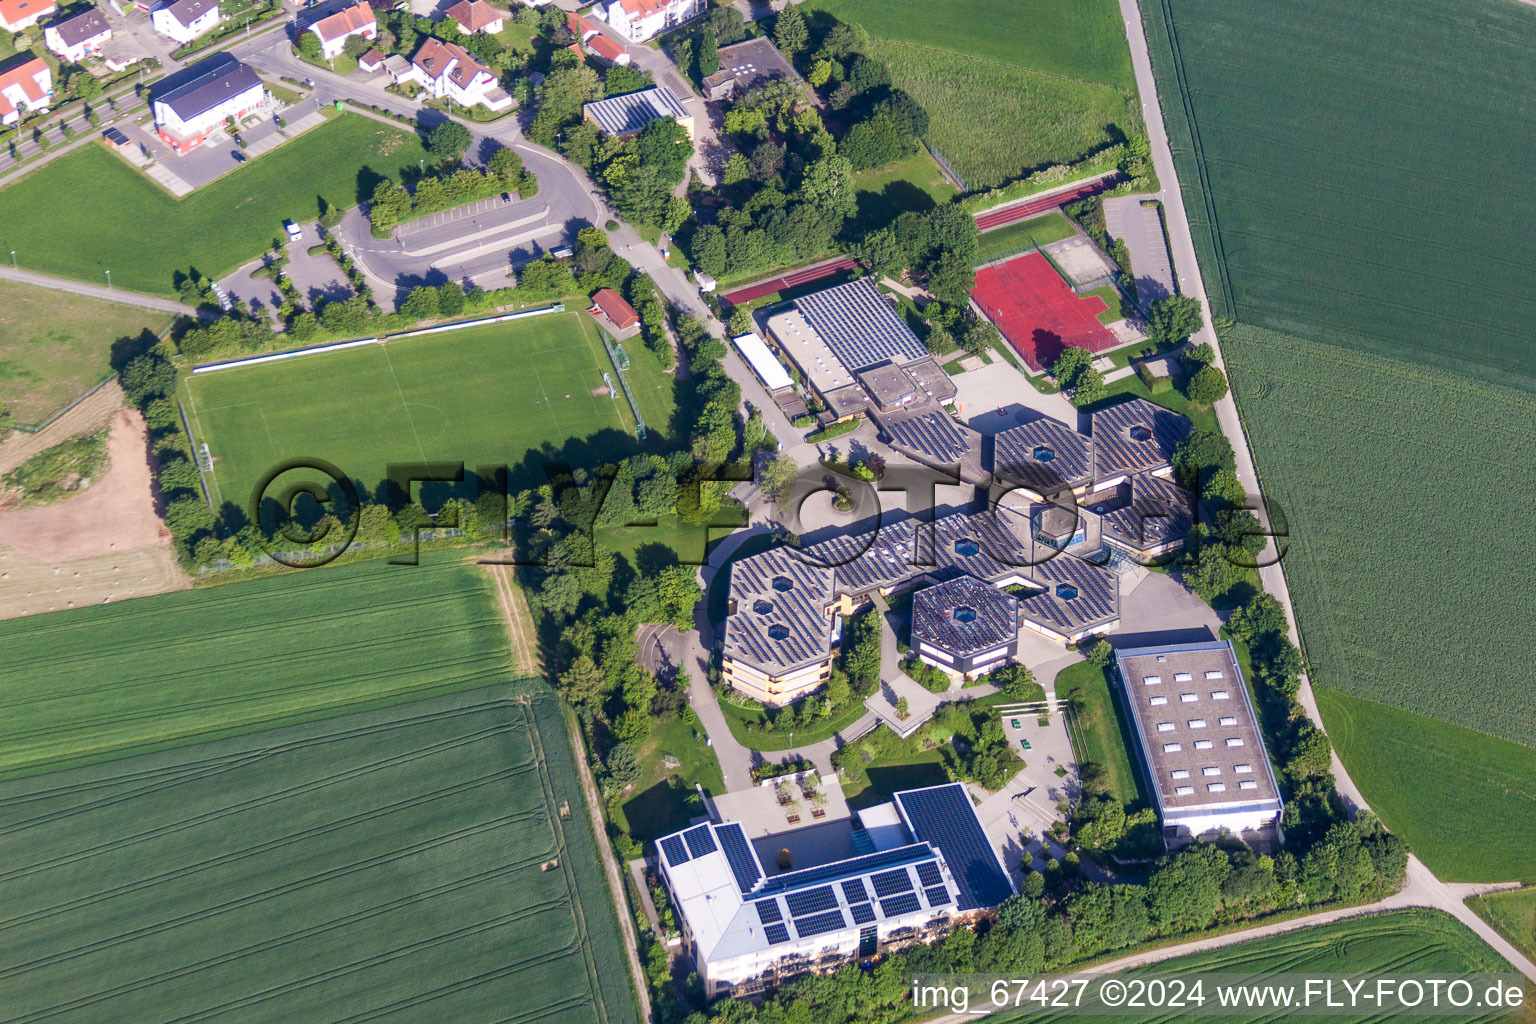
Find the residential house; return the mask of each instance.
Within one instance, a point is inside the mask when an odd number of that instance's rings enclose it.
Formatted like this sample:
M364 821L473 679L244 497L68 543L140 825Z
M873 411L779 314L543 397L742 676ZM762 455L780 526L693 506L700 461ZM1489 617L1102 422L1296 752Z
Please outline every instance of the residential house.
M56 21L46 27L44 31L44 45L64 61L78 63L99 52L102 45L112 37L112 31L100 9L93 7L85 11Z
M42 19L57 12L57 5L51 0L0 0L0 28L13 33L20 32L38 23Z
M586 51L606 65L629 65L631 61L631 56L621 45L599 32L592 35L586 42Z
M372 7L366 2L359 3L323 18L310 25L308 30L316 35L320 42L323 57L329 61L343 54L348 39L356 35L369 40L377 37L377 21Z
M151 11L151 23L155 31L183 45L191 42L210 31L222 21L218 0L170 0Z
M455 21L462 33L469 35L480 33L494 35L503 31L507 15L482 0L461 0L446 10L445 16Z
M219 53L162 80L152 92L151 101L158 135L163 142L178 153L185 153L201 144L228 119L239 120L265 106L268 98L264 84L253 69L227 53Z
M612 0L606 7L606 20L617 31L632 42L646 41L707 11L707 0Z
M415 82L421 85L435 98L445 98L464 106L482 105L493 111L507 110L513 106L512 98L498 86L496 75L461 46L429 36L418 49L406 74L395 79Z
M383 66L385 61L385 56L376 49L371 48L358 58L359 68L365 72L374 73Z
M22 58L7 69L0 70L0 124L9 125L17 124L25 114L47 110L51 105L54 90L50 66L39 57Z

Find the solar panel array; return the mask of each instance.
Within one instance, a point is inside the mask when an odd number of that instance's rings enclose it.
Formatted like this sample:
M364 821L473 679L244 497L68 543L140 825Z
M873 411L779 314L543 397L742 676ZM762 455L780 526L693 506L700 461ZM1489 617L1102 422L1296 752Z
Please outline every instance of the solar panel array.
M794 922L796 931L801 939L835 930L846 926L846 922L841 910L833 910L804 917L795 917Z
M920 910L921 906L915 893L903 893L880 901L881 912L887 918L909 913Z
M925 887L943 886L942 875L938 866L935 862L925 862L916 865L917 874L921 885Z
M661 848L669 866L675 867L688 862L691 858L681 839L674 834L661 840Z
M1128 505L1106 513L1103 517L1104 529L1137 549L1152 547L1186 535L1193 525L1195 502L1193 494L1166 478L1140 474L1131 480L1131 500Z
M933 859L933 849L924 843L917 843L775 876L764 882L758 893L763 896L781 894L819 883L838 881L844 878L867 873L900 864L908 864L920 860Z
M871 923L876 919L872 905L867 902L851 905L849 909L855 923L861 925Z
M946 464L958 462L972 446L966 436L946 413L936 411L891 421L886 425L894 443L927 456L934 461Z
M941 885L935 887L925 888L924 893L929 907L938 907L947 905L952 902L951 896L946 888Z
M761 924L767 925L783 921L782 912L777 899L758 900L754 904Z
M687 846L690 855L695 858L711 853L716 852L717 848L712 832L708 824L704 824L683 833L682 837Z
M1091 426L1095 476L1101 479L1123 473L1134 473L1164 465L1170 461L1174 449L1192 430L1190 419L1141 398L1134 398L1094 412L1091 416Z
M1034 489L1045 495L1051 495L1065 486L1076 486L1092 478L1091 442L1088 437L1055 419L1044 417L998 433L994 439L994 468L999 476Z
M741 893L746 894L755 886L762 876L742 826L738 823L733 822L716 828L716 834Z
M790 893L784 897L785 905L792 916L798 918L804 915L811 914L837 907L838 901L833 889L829 886Z
M1119 578L1110 570L1067 555L1050 559L1030 568L1028 576L1045 589L1041 592L1020 595L1019 604L1022 616L1045 623L1063 634L1070 635L1089 625L1111 619L1118 615ZM1061 595L1056 588L1062 585L1070 587L1075 596L1069 598Z
M997 906L1014 891L975 813L970 797L959 782L899 793L895 798L914 834L920 839L938 847L955 879L959 892L958 909L962 911Z
M762 668L787 668L826 655L830 649L831 623L822 610L832 591L833 570L815 565L780 547L735 562L730 568L729 588L738 611L726 620L724 640L725 652L732 657L742 658Z
M862 878L848 879L840 884L846 901L850 904L865 902L871 898Z
M1015 639L1018 633L1018 598L970 576L962 576L917 592L912 605L912 635L961 657L980 654ZM974 613L968 622L955 617L955 609L969 608Z
M765 928L765 936L768 942L776 944L789 941L789 934L786 926L782 924L773 924Z
M857 371L887 360L901 362L923 358L928 353L869 278L861 278L845 284L811 294L795 300L795 307L850 371Z
M883 898L893 894L912 890L913 886L910 873L904 868L872 876L871 881L873 885L876 895Z

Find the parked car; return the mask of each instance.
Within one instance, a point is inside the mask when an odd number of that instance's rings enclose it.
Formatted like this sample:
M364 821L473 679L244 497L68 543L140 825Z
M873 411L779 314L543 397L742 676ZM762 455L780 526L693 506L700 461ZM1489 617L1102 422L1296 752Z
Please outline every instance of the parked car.
M1020 720L1017 718L1011 718L1010 721L1010 725L1012 729L1017 730L1021 728Z
M245 162L247 158L245 153L237 149L237 150L232 151L233 160L237 163L241 163Z
M513 201L512 197L509 192L504 192L501 196L502 200L504 204L509 204Z
M302 228L291 220L284 221L284 228L290 240L297 241L302 238Z
M1031 743L1026 739L1021 739L1022 748L1027 751L1032 749Z

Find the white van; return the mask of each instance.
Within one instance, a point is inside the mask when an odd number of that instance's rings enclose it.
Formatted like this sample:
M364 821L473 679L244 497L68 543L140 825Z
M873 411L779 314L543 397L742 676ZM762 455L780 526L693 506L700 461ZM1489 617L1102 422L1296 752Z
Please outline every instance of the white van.
M284 228L290 240L297 241L301 239L302 235L302 228L291 220L284 221Z

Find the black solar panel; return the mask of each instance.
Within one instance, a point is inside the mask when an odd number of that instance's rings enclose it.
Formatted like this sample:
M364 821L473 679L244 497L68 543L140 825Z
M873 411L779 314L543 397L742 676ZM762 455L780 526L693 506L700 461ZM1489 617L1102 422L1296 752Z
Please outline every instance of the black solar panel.
M948 905L952 902L949 892L943 885L931 887L924 890L925 897L930 907L936 907Z
M681 839L676 835L663 838L660 844L668 865L674 867L688 862L691 858Z
M876 895L883 898L893 894L913 890L913 885L907 869L903 868L876 875L871 877Z
M831 886L814 889L791 893L784 897L786 906L791 916L798 918L802 916L832 909L839 904Z
M976 816L970 797L958 782L926 789L902 792L896 798L916 837L939 848L960 890L956 908L962 911L998 906L1013 891Z
M800 938L805 938L845 927L846 922L840 909L803 917L796 917L793 922ZM914 896L913 903L917 903Z
M905 864L922 859L931 859L933 850L923 844L917 843L906 846L774 876L763 884L760 895L780 894L816 883L837 881L850 876L860 875L880 868L898 864Z
M917 874L921 884L925 887L942 886L943 882L941 873L937 864L933 862L926 862L916 865Z
M740 824L732 823L721 827L717 831L718 839L741 893L746 894L755 886L761 876L750 846Z
M774 924L766 927L765 934L767 941L774 944L787 942L789 938L788 930L784 924Z
M754 904L761 924L767 925L782 921L782 913L776 898L758 901Z
M716 851L717 847L708 824L702 825L683 833L683 838L692 857L697 858Z
M894 442L946 463L959 461L970 448L969 440L954 424L947 414L936 412L898 421L888 427Z
M927 352L878 290L872 280L865 278L798 298L794 304L810 325L827 343L837 357L849 370L856 371L890 359L905 361L922 358Z
M904 893L880 901L881 912L887 918L912 912L922 908L915 893Z
M871 898L862 878L856 878L842 882L841 887L846 901L851 904L862 902L866 902Z
M872 923L875 919L874 911L871 904L866 902L852 905L849 909L855 923L860 925Z

